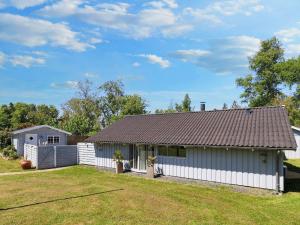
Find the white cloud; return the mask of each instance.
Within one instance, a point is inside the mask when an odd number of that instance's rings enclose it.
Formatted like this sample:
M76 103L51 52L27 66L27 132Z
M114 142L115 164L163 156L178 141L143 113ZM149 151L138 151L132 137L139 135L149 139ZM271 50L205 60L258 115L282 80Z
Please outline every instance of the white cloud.
M260 40L257 38L249 36L233 36L222 39L218 39L211 42L209 49L198 49L178 50L171 55L185 62L190 62L199 66L205 68L214 72L220 75L230 74L232 73L243 72L247 69L248 63L248 57L253 56L259 49L260 44Z
M237 0L235 1L231 0L228 0L224 1L217 1L210 4L207 7L203 8L193 8L189 7L184 10L185 15L189 15L195 18L197 21L202 22L210 22L214 24L218 24L222 23L221 15L222 16L232 16L238 14L249 16L264 9L264 7L260 0Z
M78 88L78 86L79 82L77 81L70 80L68 81L67 81L63 83L55 83L55 82L50 84L50 87L55 88L63 88L70 89L74 89Z
M70 29L66 24L60 23L54 23L44 20L38 19L34 19L22 16L5 13L0 13L1 20L0 21L0 40L5 41L16 43L31 47L42 46L48 44L54 46L63 47L70 50L81 52L85 50L90 47L95 47L90 44L82 42L77 38L78 34Z
M180 58L182 61L187 62L192 62L200 57L206 56L210 54L211 54L211 52L206 50L194 49L189 49L187 50L178 50L172 55L174 55Z
M178 6L177 2L174 0L163 0L161 1L168 5L168 7L173 8L177 8Z
M295 27L291 27L293 28L282 29L277 32L275 32L275 37L276 35L279 39L279 40L283 42L283 46L285 50L285 53L287 57L296 57L299 55L300 49L300 28Z
M153 35L162 33L162 31L166 29L165 33L169 32L168 31L166 28L175 29L179 22L179 17L175 15L171 9L177 5L175 1L166 0L163 5L162 2L151 2L145 5L146 8L132 12L128 12L132 5L125 3L102 3L94 5L90 5L84 1L78 0L73 1L71 0L63 0L61 1L45 7L39 11L39 14L48 17L63 17L72 16L84 22L98 27L111 29L119 31L123 35L136 39L148 38ZM187 31L187 24L185 27L181 26L181 30ZM177 34L180 32L172 31ZM169 7L164 7L165 5Z
M46 60L44 59L45 55L42 55L34 53L23 55L11 55L0 52L0 67L1 67L5 64L16 66L20 66L22 67L29 68L33 66L40 65L44 64Z
M274 34L278 37L278 38L285 42L290 42L294 41L295 38L300 38L300 29L298 28L287 28L289 29L284 29L280 30Z
M46 2L48 0L2 0L2 1L0 0L0 8L10 7L14 7L21 10L26 8L40 5Z
M264 9L264 7L261 3L260 0L238 0L234 1L232 0L229 0L225 1L221 1L215 2L209 5L206 9L208 11L214 13L218 13L227 16L229 16L237 14L243 14L247 16L248 16L254 13L254 12L258 12Z
M147 59L150 63L155 64L159 64L161 68L166 68L170 67L171 63L167 60L162 58L162 57L152 54L142 54L138 56L143 57Z
M15 55L11 57L10 56L10 61L12 65L17 66L22 66L26 68L29 68L33 66L34 65L40 65L45 63L45 59L43 58L39 58L28 55Z
M140 65L140 63L136 62L135 62L131 65L134 67L139 67Z
M98 77L98 75L94 73L86 72L84 75L85 77L90 78L94 78Z
M192 25L188 24L179 24L174 26L168 27L162 30L162 33L164 37L176 37L191 31L195 28Z
M0 68L4 65L6 56L5 55L3 52L0 52Z

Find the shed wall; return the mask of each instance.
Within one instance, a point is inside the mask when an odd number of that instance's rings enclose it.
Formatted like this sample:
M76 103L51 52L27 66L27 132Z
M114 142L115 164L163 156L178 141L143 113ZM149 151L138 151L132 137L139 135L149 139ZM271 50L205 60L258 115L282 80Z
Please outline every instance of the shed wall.
M295 151L286 150L285 153L285 157L288 159L300 159L300 131L293 130L295 138L297 145L297 150Z
M38 144L41 145L44 143L48 142L47 141L48 136L59 136L60 138L60 143L55 144L51 144L52 145L50 146L63 145L67 145L67 134L45 127L37 129L34 130L21 133L17 134L14 134L12 138L14 139L18 139L18 144L17 146L13 146L16 148L19 155L24 155L24 151L25 137L26 134L38 134ZM47 145L51 145L49 144L47 144Z

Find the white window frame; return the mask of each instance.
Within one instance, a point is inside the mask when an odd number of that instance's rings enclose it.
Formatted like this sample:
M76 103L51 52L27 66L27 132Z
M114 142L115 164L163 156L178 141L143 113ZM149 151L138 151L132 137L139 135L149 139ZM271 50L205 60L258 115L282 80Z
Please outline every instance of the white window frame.
M56 144L60 144L61 137L58 135L48 135L47 138L47 144L55 145ZM52 138L52 143L49 143L49 137ZM53 141L56 139L54 138L58 138L58 142L57 143Z

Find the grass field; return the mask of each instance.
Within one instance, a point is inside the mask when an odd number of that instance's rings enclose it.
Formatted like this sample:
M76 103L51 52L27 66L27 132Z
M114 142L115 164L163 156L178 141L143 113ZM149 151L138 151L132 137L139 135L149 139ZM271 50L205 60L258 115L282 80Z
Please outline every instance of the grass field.
M300 193L294 192L287 193L282 196L257 196L250 194L234 192L228 187L211 187L154 180L122 174L118 175L109 172L99 171L90 167L77 166L70 168L50 172L0 177L0 208L1 224L25 224L131 224L299 224L300 218Z
M18 172L23 171L19 163L19 160L4 160L4 159L0 157L0 173L14 172Z

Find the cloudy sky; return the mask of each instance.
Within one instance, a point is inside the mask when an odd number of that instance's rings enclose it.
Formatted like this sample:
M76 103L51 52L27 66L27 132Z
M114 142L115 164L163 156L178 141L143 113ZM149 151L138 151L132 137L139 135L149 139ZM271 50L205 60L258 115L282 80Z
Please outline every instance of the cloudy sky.
M4 103L20 101L36 103L54 104L59 107L74 94L78 81L88 78L97 84L114 79L122 79L125 84L127 93L138 93L147 100L149 110L168 107L171 102L180 102L185 93L189 93L197 110L201 101L206 101L208 108L221 108L224 102L230 104L234 99L239 100L240 89L235 86L235 79L248 73L247 58L257 51L260 40L269 38L275 35L280 38L286 51L286 57L292 57L300 53L300 1L296 0L283 1L237 0L227 1L183 0L126 1L74 0L0 0L0 103Z

